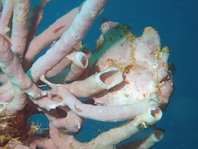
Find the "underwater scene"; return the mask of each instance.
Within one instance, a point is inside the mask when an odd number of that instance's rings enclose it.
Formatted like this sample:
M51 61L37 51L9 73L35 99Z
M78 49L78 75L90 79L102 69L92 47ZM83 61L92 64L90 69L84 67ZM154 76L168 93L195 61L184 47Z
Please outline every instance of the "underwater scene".
M193 0L110 0L5 0L0 0L0 126L0 149L150 149L165 149L169 148L180 149L197 149L198 131L196 124L198 116L198 101L196 96L198 87L197 54L198 16L197 1Z

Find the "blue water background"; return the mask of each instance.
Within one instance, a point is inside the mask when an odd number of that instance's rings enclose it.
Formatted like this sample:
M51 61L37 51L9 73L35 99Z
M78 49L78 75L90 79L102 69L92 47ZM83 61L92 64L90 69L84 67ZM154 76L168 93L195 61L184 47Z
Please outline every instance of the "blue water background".
M162 47L168 45L171 51L169 62L174 64L176 67L176 73L174 77L175 90L166 112L164 112L162 120L156 125L166 130L164 133L164 139L153 148L156 149L165 149L169 148L180 149L197 149L198 131L197 125L198 117L198 101L197 97L198 81L197 79L198 75L197 71L198 39L198 1L194 0L110 0L105 8L104 12L102 13L88 33L86 37L83 41L90 49L94 49L96 41L100 34L100 26L101 18L105 18L112 21L128 24L134 33L138 36L142 34L144 27L151 26L158 30L161 38ZM79 0L52 0L45 8L45 12L44 19L38 33L42 31L55 21L58 18L73 8L79 5L83 1ZM115 124L101 123L87 120L82 133L77 139L81 139L83 141L89 140L97 135L101 132L107 130ZM46 125L46 118L40 118L39 121ZM38 0L33 0L36 4ZM142 133L142 137L146 134Z

